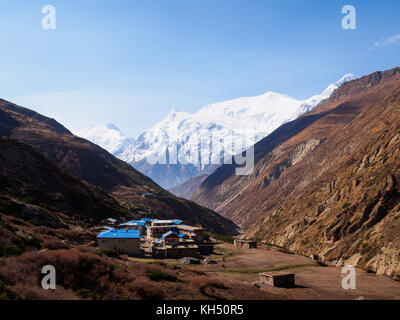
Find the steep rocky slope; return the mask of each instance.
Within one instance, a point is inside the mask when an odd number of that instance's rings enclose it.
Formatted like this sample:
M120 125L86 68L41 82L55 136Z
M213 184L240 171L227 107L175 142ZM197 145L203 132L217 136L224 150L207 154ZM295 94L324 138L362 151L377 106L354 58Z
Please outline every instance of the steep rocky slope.
M400 273L400 208L399 185L400 79L400 67L384 72L378 72L343 85L327 100L297 120L282 126L255 146L255 167L252 175L244 177L234 175L235 165L224 165L204 181L193 197L198 203L209 204L218 212L240 224L247 232L247 236L280 245L302 254L317 253L334 263L341 264L347 260L378 272L387 274Z
M187 199L189 199L192 195L198 188L201 184L208 176L209 175L204 174L200 174L196 176L187 180L181 184L169 190L171 192L177 196Z
M140 173L124 162L116 158L105 150L90 142L74 135L55 120L48 118L28 109L13 104L0 99L0 136L11 137L27 144L46 156L74 176L100 188L109 193L134 215L150 215L158 218L171 217L180 218L188 223L198 223L215 232L231 234L235 233L235 225L230 221L220 216L211 210L203 208L191 202L177 198L160 187L149 178ZM148 199L141 196L142 193L153 193L154 197Z

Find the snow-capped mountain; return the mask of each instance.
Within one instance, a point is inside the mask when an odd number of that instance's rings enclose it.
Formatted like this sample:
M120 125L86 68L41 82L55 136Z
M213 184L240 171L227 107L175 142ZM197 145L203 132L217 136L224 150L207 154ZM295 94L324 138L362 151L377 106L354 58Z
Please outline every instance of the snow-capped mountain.
M117 157L127 149L127 148L135 143L134 139L127 136L119 129L113 124L106 125L93 125L86 127L78 129L70 129L76 135L84 138L100 146L108 151Z
M285 123L295 119L304 113L309 111L323 100L329 98L334 91L343 83L356 79L353 74L346 74L343 78L327 87L324 91L305 100L298 100L283 94L268 92L259 96L241 98L207 105L194 114L173 110L161 121L141 134L136 141L115 139L125 142L114 145L110 137L111 133L93 128L80 130L75 133L96 143L113 153L121 159L133 165L136 169L149 176L162 186L166 188L171 188L207 169L209 171L218 167L224 157L235 154L248 148Z

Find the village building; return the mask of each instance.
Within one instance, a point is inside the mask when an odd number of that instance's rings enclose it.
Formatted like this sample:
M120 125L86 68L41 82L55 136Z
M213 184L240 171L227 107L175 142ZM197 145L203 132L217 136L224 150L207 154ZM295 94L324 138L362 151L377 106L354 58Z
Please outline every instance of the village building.
M317 261L319 260L319 256L315 254L311 254L309 257L309 259Z
M154 194L152 193L145 193L141 194L142 197L147 198L153 198L154 196Z
M101 221L101 222L103 226L111 227L115 227L117 223L117 220L113 218L108 218Z
M260 278L260 283L275 287L287 288L291 288L295 286L295 274L273 273L261 273L259 274Z
M129 254L134 255L139 255L141 252L140 243L142 236L138 230L118 229L112 229L100 233L97 237L99 248L102 250L111 250L116 252Z
M161 238L164 234L170 231L178 231L177 226L182 222L179 220L149 220L147 223L147 238L150 239L157 239Z
M170 231L178 231L175 225L162 225L158 226L148 226L146 229L146 236L149 240L161 238L164 234Z
M238 248L256 249L257 247L257 241L244 240L240 239L235 239L234 242L234 246Z
M180 241L180 239L187 237L185 234L179 234L173 231L168 231L170 232L165 233L162 237L154 241L155 244L172 245L170 246L178 245Z
M206 240L205 234L204 231L205 231L204 228L191 226L180 224L177 228L180 233L184 233L187 234L190 239L193 240L197 242L201 242L205 240Z
M200 255L208 255L213 253L214 249L214 248L213 244L207 242L197 243L198 249L198 251Z
M134 230L138 230L142 235L145 228L146 222L144 221L137 221L133 220L119 225L120 228L123 229Z
M169 245L164 245L160 247L153 246L152 249L152 256L155 258L168 258L177 259L185 257L195 257L199 255L199 249L198 245L194 244L180 244L175 246Z
M97 237L100 249L105 250L113 250L135 255L144 252L150 252L153 257L166 258L173 258L192 257L205 254L211 254L213 251L213 244L209 242L209 238L206 235L203 228L191 226L183 224L181 220L169 219L171 220L162 220L143 218L140 220L133 220L120 224L117 229L111 229L103 232ZM128 235L136 236L131 238L128 238ZM137 239L130 241L126 239Z
M173 226L179 225L183 222L180 220L150 220L152 228L153 227L162 226L168 226L175 225Z

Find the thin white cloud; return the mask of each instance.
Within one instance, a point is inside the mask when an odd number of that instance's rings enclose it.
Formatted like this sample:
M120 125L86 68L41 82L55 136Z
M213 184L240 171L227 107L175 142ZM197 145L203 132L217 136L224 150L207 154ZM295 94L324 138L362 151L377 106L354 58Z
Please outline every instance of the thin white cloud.
M391 36L385 39L380 41L376 41L371 49L374 49L382 47L386 47L398 44L400 43L400 33Z

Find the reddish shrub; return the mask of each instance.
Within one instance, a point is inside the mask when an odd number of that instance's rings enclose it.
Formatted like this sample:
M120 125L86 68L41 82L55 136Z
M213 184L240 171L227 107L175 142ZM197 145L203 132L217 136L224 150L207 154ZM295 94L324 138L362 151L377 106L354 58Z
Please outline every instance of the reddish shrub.
M44 290L38 286L33 286L28 283L18 283L13 289L21 295L24 299L33 300L76 300L80 298L71 290L68 290L60 286L56 286L56 290Z
M9 288L26 299L155 299L186 297L201 297L200 292L211 297L213 288L223 288L221 284L214 279L206 277L198 277L193 281L191 286L179 282L154 282L145 278L145 274L150 272L154 273L161 272L166 275L169 271L167 266L152 265L136 262L128 262L97 255L94 248L86 248L26 252L17 257L2 259L4 263L0 265L0 280ZM57 289L53 291L43 290L41 286L42 277L41 270L44 265L53 265L56 270L56 283ZM194 273L188 272L186 276L191 277Z
M191 284L192 286L200 289L200 290L204 290L206 288L211 288L226 289L226 288L223 283L216 279L211 278L207 276L197 276L199 277L194 277L191 282Z
M53 265L56 270L57 284L67 289L76 290L82 288L89 288L94 291L101 291L106 289L108 283L104 279L112 279L116 277L113 274L114 267L110 262L95 255L90 253L84 253L74 250L58 250L56 251L40 252L36 251L26 253L20 256L7 259L5 265L0 268L0 279L8 285L15 285L18 283L26 283L33 287L39 286L41 279L41 268L45 265ZM103 276L103 282L101 287L97 280Z
M10 230L6 229L0 225L0 246L3 247L11 246L12 244L12 239L13 239L17 238L15 236Z
M43 246L48 249L51 250L68 249L68 245L64 242L59 240L53 239L48 239L50 240L46 240L43 242Z
M160 288L149 281L141 279L137 279L129 283L128 287L130 291L132 291L136 292L139 297L145 300L160 300L164 297L163 293Z

